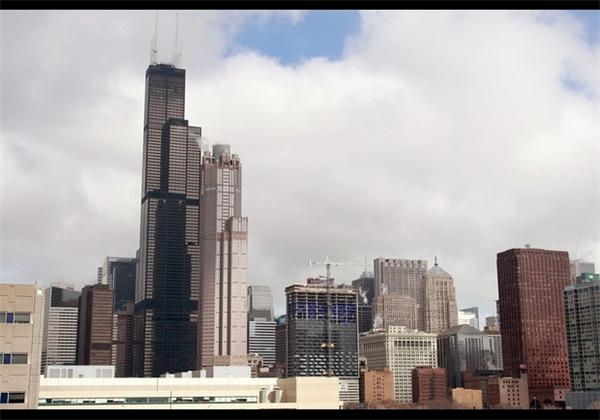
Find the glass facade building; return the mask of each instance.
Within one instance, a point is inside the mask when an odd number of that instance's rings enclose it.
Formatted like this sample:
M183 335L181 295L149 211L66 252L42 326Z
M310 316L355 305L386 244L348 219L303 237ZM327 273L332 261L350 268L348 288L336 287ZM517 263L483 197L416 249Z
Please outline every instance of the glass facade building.
M100 283L109 285L109 288L113 290L114 296L113 311L123 311L126 303L133 303L135 295L136 267L137 262L135 258L111 257L106 257L103 262L102 266L98 268Z
M190 126L184 118L185 94L185 71L168 64L152 64L147 68L144 118L142 191L141 206L140 247L136 256L137 261L135 295L134 337L135 347L133 364L136 376L158 376L167 372L179 372L195 369L197 357L197 307L199 280L199 245L200 151L199 142L202 129Z

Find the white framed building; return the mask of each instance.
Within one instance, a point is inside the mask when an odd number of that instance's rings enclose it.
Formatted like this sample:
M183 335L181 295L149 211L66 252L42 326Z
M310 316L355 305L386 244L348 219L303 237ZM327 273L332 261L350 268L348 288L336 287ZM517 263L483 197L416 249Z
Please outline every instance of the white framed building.
M375 330L359 335L359 355L367 358L369 369L380 370L387 368L392 372L394 379L393 389L395 401L408 403L412 402L412 370L418 366L425 366L438 367L436 334L409 329L403 326L390 326L385 330Z

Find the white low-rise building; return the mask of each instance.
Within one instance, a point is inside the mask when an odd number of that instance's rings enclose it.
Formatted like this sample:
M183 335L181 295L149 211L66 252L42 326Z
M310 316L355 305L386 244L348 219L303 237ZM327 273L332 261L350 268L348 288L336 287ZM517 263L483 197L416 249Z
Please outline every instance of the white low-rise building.
M339 379L335 377L250 378L212 377L182 377L136 378L40 378L39 409L91 408L176 409L253 409L277 408L298 409L338 409L341 404L339 398Z

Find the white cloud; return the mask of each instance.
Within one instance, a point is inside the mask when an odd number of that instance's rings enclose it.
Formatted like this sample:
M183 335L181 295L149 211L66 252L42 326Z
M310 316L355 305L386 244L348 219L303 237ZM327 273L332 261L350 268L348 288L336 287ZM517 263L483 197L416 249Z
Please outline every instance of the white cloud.
M272 19L274 15L222 12L182 12L181 25L187 81L186 117L212 140L229 142L244 164L243 212L250 218L250 284L271 284L279 313L283 310L283 287L321 271L307 266L307 260L332 259L362 263L366 251L370 259L378 256L433 259L436 254L442 266L455 277L460 307L479 305L483 316L495 310L496 287L495 253L528 242L538 247L595 252L587 257L599 262L599 81L598 48L584 43L578 23L566 17L528 12L363 12L360 33L348 40L342 60L312 59L289 68L251 51L222 56L247 18ZM144 74L154 20L152 12L84 14L20 13L2 11L2 50L15 62L2 61L2 271L3 281L64 280L82 285L94 281L96 265L107 255L133 255L138 245ZM333 272L342 281L351 281L363 267L345 267ZM580 93L568 90L562 81L566 73L583 87ZM169 44L167 28L159 28L167 52ZM293 13L282 17L296 23L303 16ZM109 21L116 31L105 31Z

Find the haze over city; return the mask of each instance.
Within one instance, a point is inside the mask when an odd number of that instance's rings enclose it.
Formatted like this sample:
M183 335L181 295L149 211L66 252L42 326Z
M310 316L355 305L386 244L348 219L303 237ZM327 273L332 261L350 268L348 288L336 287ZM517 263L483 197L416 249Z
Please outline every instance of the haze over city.
M497 252L529 243L534 247L569 251L570 257L600 263L599 147L600 129L598 13L512 11L476 12L297 12L244 12L188 11L180 13L181 67L187 71L186 115L210 142L228 142L244 163L243 214L249 218L248 284L271 286L277 315L284 312L284 286L324 273L321 267L308 267L308 260L330 259L359 265L335 268L332 273L338 283L349 283L362 272L366 253L369 272L375 257L437 260L454 278L459 307L479 306L481 317L495 313ZM81 286L95 282L97 266L106 255L133 256L139 245L144 79L154 27L155 11L115 12L2 11L1 114L1 272L4 282L47 284L58 279ZM160 11L158 34L159 60L169 62L174 48L175 12Z

